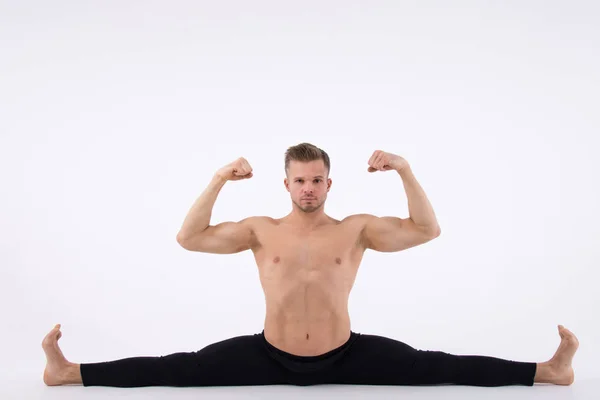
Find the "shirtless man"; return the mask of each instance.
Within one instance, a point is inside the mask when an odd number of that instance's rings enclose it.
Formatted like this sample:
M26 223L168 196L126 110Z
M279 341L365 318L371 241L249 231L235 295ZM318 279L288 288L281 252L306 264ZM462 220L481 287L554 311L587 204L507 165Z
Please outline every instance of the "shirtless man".
M43 379L47 385L81 384L88 386L138 387L143 386L230 386L284 384L303 385L326 384L408 385L451 384L480 386L531 385L535 382L569 385L574 381L572 361L579 342L573 333L559 324L560 345L551 359L542 363L520 362L483 356L459 356L438 351L418 350L394 339L353 332L350 327L348 300L365 249L383 252L396 252L428 242L440 235L440 228L431 205L404 158L387 152L375 151L368 162L368 172L395 170L400 175L407 195L410 217L405 219L358 214L339 221L324 214L324 204L332 183L329 177L330 161L326 152L308 142L287 149L285 157L286 186L292 201L292 211L284 218L252 217L239 221L209 225L213 206L225 182L252 178L252 168L243 157L217 171L209 185L192 206L177 237L178 243L188 251L227 254L253 250L266 300L266 315L263 332L229 339L209 345L199 351L156 357L137 357L91 364L75 364L66 360L56 342L62 336L59 323L44 339L42 345L48 359Z

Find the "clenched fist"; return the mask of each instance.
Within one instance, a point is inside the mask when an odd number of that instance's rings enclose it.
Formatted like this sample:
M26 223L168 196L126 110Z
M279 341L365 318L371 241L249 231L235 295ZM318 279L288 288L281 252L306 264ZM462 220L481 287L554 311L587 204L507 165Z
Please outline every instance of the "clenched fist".
M376 150L371 157L368 162L368 172L382 171L395 170L399 172L403 169L408 167L408 163L403 157L390 153L379 150Z
M235 181L243 179L250 179L253 175L252 168L246 159L241 157L236 160L218 170L215 174L228 181Z

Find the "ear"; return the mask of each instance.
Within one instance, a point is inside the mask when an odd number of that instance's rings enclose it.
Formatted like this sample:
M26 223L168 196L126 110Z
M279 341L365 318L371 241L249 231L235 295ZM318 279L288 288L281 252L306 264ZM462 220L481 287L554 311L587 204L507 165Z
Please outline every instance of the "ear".
M332 183L332 179L328 178L328 186L327 190L329 191L331 187Z
M287 191L289 192L289 188L288 179L286 178L284 178L284 186L285 186Z

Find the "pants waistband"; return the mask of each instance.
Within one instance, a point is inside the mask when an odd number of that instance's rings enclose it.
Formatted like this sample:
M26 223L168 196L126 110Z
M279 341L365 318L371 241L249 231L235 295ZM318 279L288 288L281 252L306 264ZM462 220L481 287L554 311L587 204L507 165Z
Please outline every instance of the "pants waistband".
M296 372L315 372L323 369L329 366L342 357L352 344L361 334L350 331L350 337L345 343L338 347L323 354L314 356L301 356L292 354L284 351L274 346L265 339L264 329L260 335L263 342L272 357L289 369Z

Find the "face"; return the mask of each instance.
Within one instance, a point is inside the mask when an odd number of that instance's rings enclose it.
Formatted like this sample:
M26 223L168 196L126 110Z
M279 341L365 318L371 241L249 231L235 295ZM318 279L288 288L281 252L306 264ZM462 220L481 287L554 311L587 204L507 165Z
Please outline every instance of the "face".
M322 159L308 162L295 161L291 160L289 166L287 173L287 177L284 181L285 185L291 196L292 201L301 211L309 213L318 210L323 205L325 201L332 182L328 177L328 172Z

